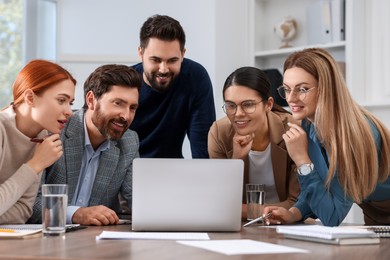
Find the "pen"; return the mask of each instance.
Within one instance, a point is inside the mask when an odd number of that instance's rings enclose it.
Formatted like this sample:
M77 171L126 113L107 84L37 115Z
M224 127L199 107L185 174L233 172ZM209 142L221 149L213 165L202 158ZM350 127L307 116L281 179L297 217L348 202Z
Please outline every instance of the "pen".
M38 143L42 143L44 139L40 138L31 138L30 141L33 142Z
M271 217L272 213L273 212L269 212L267 215L258 217L259 218L254 219L247 223L242 226L245 227L254 223L261 222L263 222L264 219Z
M16 231L15 230L7 229L1 229L0 227L0 232L1 232L15 233Z

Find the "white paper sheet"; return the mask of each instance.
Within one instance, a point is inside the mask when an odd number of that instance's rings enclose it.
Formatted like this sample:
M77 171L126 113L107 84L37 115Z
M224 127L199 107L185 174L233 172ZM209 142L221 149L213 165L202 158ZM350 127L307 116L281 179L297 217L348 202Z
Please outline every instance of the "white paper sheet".
M171 232L118 232L108 231L104 231L95 238L97 239L148 239L153 240L151 239L160 240L208 240L210 239L207 233L193 233Z
M251 240L243 239L241 240L220 240L198 241L178 241L176 242L184 245L196 247L227 255L255 254L294 253L308 253L308 251L306 250L284 246L268 243Z

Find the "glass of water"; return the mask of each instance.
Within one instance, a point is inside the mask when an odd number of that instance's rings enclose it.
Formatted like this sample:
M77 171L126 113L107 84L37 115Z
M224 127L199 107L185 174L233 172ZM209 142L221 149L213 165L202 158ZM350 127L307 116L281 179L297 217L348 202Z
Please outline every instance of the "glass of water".
M252 220L257 218L261 216L264 208L265 198L265 185L263 184L247 184L246 187L246 191L247 213L247 220Z
M46 236L61 236L65 234L66 226L66 212L68 201L68 186L65 184L42 184L42 216L43 234Z

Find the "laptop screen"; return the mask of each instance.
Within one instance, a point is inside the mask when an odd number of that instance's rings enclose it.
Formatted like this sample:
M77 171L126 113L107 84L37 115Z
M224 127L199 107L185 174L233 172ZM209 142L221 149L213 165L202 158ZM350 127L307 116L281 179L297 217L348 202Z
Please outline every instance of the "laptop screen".
M243 161L231 159L154 159L138 158L133 161L133 190L132 213L132 229L138 231L239 231L241 226L241 212L243 181Z

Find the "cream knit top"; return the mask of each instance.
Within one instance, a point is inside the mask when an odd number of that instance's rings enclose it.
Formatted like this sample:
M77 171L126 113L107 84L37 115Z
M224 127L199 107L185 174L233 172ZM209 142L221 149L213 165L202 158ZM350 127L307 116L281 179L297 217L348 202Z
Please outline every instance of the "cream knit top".
M16 128L15 113L12 105L0 112L0 224L11 223L17 224L24 223L28 220L32 213L32 209L40 183L41 173L37 174L25 163L32 157L36 144L30 141L30 137L26 136ZM45 129L39 135L40 139L48 133Z

